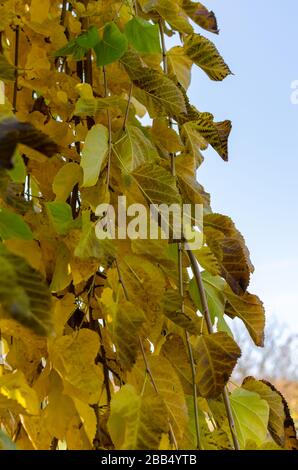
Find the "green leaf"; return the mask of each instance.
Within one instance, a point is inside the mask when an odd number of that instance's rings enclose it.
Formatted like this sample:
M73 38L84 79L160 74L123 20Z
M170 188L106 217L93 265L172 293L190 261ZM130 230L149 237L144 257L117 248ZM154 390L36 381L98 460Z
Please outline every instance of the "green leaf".
M254 441L257 445L262 445L266 440L269 415L269 406L267 402L261 398L257 393L253 393L243 389L236 389L230 396L230 400L235 423L237 436L242 450L250 440Z
M135 389L132 385L126 384L118 392L114 394L111 403L111 409L108 423L108 427L113 443L118 450L158 450L162 434L168 432L167 411L163 402L159 395L143 396L138 395Z
M238 346L232 338L223 332L220 332L209 335L203 335L197 338L195 349L195 357L197 361L197 372L196 377L198 390L199 394L205 398L217 398L223 390L228 381L237 362L241 354L241 352Z
M127 23L125 27L125 33L130 43L138 52L146 54L157 54L161 53L160 39L159 28L157 24L153 24L147 21L140 17L135 17Z
M16 70L14 66L10 64L6 58L3 54L0 54L0 80L8 80L13 81L15 78L15 70Z
M223 290L226 284L224 280L217 276L216 277L211 275L206 271L202 273L202 274L208 305L212 319L213 324L216 318L220 318L224 315L225 299L223 292ZM196 280L193 278L190 282L190 293L195 304L200 311L203 311L201 299L197 286Z
M15 183L24 183L27 175L26 166L22 157L18 151L17 149L12 160L13 167L11 170L7 170L7 172L11 178Z
M47 202L46 206L51 220L57 233L61 235L65 235L72 227L73 223L72 212L70 205L64 202Z
M252 377L248 377L243 381L242 388L243 388L252 392L258 393L262 399L266 400L270 408L268 428L272 437L277 444L287 450L298 450L298 443L295 425L290 413L287 402L283 396L270 382L263 380L257 380Z
M83 169L84 174L83 183L83 187L90 187L94 186L97 182L103 163L107 155L109 146L109 137L107 128L100 124L96 124L89 131L86 137L82 152L81 165Z
M116 61L122 57L126 51L128 47L128 42L126 37L119 29L115 23L111 22L105 25L103 37L94 47L94 50L96 54L97 60L97 66L104 66L112 63Z
M11 253L2 245L0 248L0 301L6 312L14 319L23 325L28 327L38 334L42 335L46 335L50 333L52 329L51 306L51 296L48 287L45 282L40 273L35 270L28 265L24 258L15 255Z
M91 26L87 31L83 33L76 39L76 43L81 47L86 49L87 50L93 48L98 43L99 39L98 31L96 26Z
M273 438L279 445L283 447L285 442L285 433L284 424L285 418L283 402L281 396L268 385L262 381L256 380L252 377L248 377L243 381L242 388L243 388L251 392L255 392L263 399L268 403L270 410L269 419L269 423L268 428Z
M225 78L232 73L227 65L222 58L214 44L206 38L198 34L193 34L188 36L185 42L184 47L186 55L209 76L210 79L216 81L221 81Z
M23 217L7 209L0 207L0 236L3 240L14 239L33 240L34 237L31 230L27 224L24 220Z

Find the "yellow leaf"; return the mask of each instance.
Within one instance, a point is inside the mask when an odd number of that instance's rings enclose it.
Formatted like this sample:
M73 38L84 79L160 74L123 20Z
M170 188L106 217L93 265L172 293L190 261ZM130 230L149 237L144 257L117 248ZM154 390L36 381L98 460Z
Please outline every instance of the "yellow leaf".
M119 450L153 450L159 448L162 433L166 431L168 426L166 409L161 398L157 395L145 396L139 396L133 386L129 385L125 385L114 396L111 403L111 411L108 426L115 447Z
M106 158L108 150L108 129L101 124L97 124L88 132L83 149L82 153L81 166L83 168L84 174L83 187L91 187L95 185L98 179L104 159Z
M28 384L23 373L20 371L17 371L0 376L0 409L9 410L16 413L23 413L33 415L38 415L39 413L40 405L36 393Z
M47 52L46 49L41 47L34 43L33 44L30 51L27 57L26 65L25 66L28 79L31 80L38 77L38 70L50 70L51 66L47 56Z
M101 368L95 364L95 359L99 350L99 336L94 332L87 329L83 329L72 335L62 337L52 341L49 346L50 351L50 355L54 368L63 379L65 392L81 400L91 404L97 403L100 398L103 381L103 376Z
M41 0L43 1L36 0L32 0L31 2L30 9L31 21L34 22L39 23L43 23L48 17L50 6L50 0Z

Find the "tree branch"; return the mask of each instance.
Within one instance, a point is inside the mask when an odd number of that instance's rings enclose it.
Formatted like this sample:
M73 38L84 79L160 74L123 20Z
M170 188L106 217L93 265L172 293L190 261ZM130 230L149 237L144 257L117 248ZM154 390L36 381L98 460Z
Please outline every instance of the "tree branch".
M12 102L14 114L15 113L17 112L17 103L18 83L18 75L19 55L20 31L19 26L19 25L17 25L15 31L15 53L14 57L15 73L15 78L13 92L13 102Z
M111 118L110 111L111 110L107 109L108 132L108 157L107 174L106 185L107 189L109 189L110 181L111 163L112 145L112 137ZM108 85L106 68L107 67L103 66L104 87L104 96L108 98Z
M214 332L209 309L205 290L200 270L194 253L190 250L187 251L189 257L193 272L199 292L203 309L203 313L207 326L209 334L211 334ZM224 403L228 420L231 433L234 445L235 450L240 450L240 447L236 432L235 424L233 416L227 387L225 387L222 396Z
M192 347L189 334L187 330L185 330L185 338L187 346L188 352L191 368L192 377L193 399L194 412L197 443L197 449L201 450L200 437L199 425L198 404L198 399L196 381L196 371ZM182 243L178 243L178 261L179 283L179 291L181 298L181 313L184 314L185 312L184 296L183 275L183 247Z
M163 22L162 18L160 18L159 21L159 27L162 46L163 67L164 72L167 76L168 74L168 62L166 46L165 42L165 38ZM173 177L177 176L176 175L176 170L175 159L176 155L173 153L170 154L171 168L171 172ZM171 128L173 127L173 123L171 118L169 118L169 127Z

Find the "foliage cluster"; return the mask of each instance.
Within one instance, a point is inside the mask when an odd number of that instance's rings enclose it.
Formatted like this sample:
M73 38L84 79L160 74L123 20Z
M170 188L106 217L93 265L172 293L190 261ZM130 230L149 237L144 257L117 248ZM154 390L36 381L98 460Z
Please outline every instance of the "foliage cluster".
M215 15L199 2L187 0L84 0L78 1L0 0L0 78L5 84L5 100L0 106L0 298L1 304L0 441L2 448L33 449L233 449L297 449L296 433L285 401L270 383L248 378L236 389L228 388L229 379L241 353L225 318L241 318L257 347L263 347L265 317L262 302L247 290L253 268L244 239L229 217L211 212L209 195L197 181L203 159L202 153L210 144L223 160L228 161L228 139L231 129L231 121L216 122L212 114L200 111L190 104L187 95L193 65L199 66L214 82L224 80L231 72L213 43L200 32L219 33ZM128 203L159 204L176 202L204 205L204 246L194 253L186 251L183 240L178 245L164 240L98 240L95 235L95 210L99 203L115 203L119 195L126 195ZM165 37L179 34L181 44L166 51ZM146 112L150 118L150 126L143 123ZM190 266L195 276L189 279Z

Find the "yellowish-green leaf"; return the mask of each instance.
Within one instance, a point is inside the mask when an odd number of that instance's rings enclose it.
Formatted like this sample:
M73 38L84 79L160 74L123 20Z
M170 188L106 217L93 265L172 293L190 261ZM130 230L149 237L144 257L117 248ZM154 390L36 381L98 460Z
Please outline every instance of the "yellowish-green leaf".
M197 362L197 384L200 395L206 398L217 398L223 390L224 387L228 381L235 366L241 354L241 352L238 346L232 338L222 331L211 335L202 335L197 340L195 350L195 355Z
M158 395L144 396L138 395L134 387L128 384L122 387L114 396L111 403L111 410L108 424L108 428L115 447L119 450L154 450L159 448L160 441L163 433L168 431L167 411L162 400Z
M262 381L257 380L252 377L248 377L243 381L242 388L243 388L249 391L257 393L263 399L268 403L270 410L269 417L269 421L268 428L274 440L282 447L284 446L285 442L285 431L284 426L285 416L283 403L282 398L279 393L273 390L269 385Z
M108 142L109 138L108 133L108 129L101 124L97 124L92 127L92 129L88 132L82 152L81 166L83 169L84 174L83 183L83 187L91 187L95 185L97 181L104 161L107 155L109 146Z
M251 440L255 442L259 445L261 445L266 441L268 421L269 419L269 404L257 394L243 389L236 389L230 396L230 400L236 428L236 432L241 448L244 449L248 441Z
M33 235L31 230L28 225L20 215L6 208L0 207L0 238L3 240L12 240L16 239L27 240L33 240Z
M115 345L117 356L124 369L131 369L136 360L139 349L139 337L142 326L146 318L142 309L138 306L126 301L118 304L116 310L110 319L108 316L108 325L111 329L113 342ZM111 323L109 326L109 319Z
M298 450L298 443L297 434L294 421L291 415L287 402L281 393L269 382L264 380L258 381L251 377L249 377L243 381L242 387L250 391L258 393L262 399L266 400L270 408L269 421L268 428L275 442L286 450Z
M123 135L119 139L119 143L116 147L116 151L121 159L121 163L127 172L135 171L134 170L143 164L152 162L158 158L157 150L149 139L145 135L141 129L135 126L127 125Z
M179 204L180 202L180 196L176 184L175 179L171 174L171 173L159 165L155 164L148 164L138 167L132 174L137 181L138 185L150 204L160 205L161 204L168 204L170 205L174 203Z
M247 328L250 335L257 346L263 346L264 344L265 313L263 304L258 297L247 292L241 296L236 295L227 287L225 290L225 295L228 302L225 308L225 313L232 318L237 317L241 319Z
M181 84L186 91L188 89L191 81L191 72L192 62L190 58L185 54L184 49L180 46L173 46L167 53L168 62L169 76L174 78L177 82Z
M17 256L6 250L4 246L0 246L0 301L5 310L13 319L30 328L38 334L47 335L52 329L51 306L51 296L48 288L40 273L29 266L24 258Z
M192 395L193 391L192 372L188 354L184 343L181 337L177 335L168 335L166 341L161 348L161 352L171 364L173 368L177 374L180 380L183 387L185 394Z
M83 179L82 168L77 164L73 162L68 163L61 168L56 175L53 181L53 190L56 195L56 201L65 202L76 184L81 184Z
M184 148L180 138L178 134L177 134L174 129L169 128L169 124L166 120L158 119L153 120L152 133L153 139L157 146L161 148L161 150L171 153L175 153L183 150Z
M15 78L15 67L9 63L5 56L2 54L0 54L0 80L8 80L13 81Z
M225 78L232 73L227 65L222 58L214 44L206 38L198 34L194 34L187 37L184 46L186 55L207 74L211 80L217 81L221 81Z
M182 303L180 294L176 291L170 290L166 292L164 298L164 302L163 311L164 315L177 325L193 334L197 335L201 333L202 327L202 318L199 318L195 311L189 306L185 304L184 312L181 311L181 305Z

